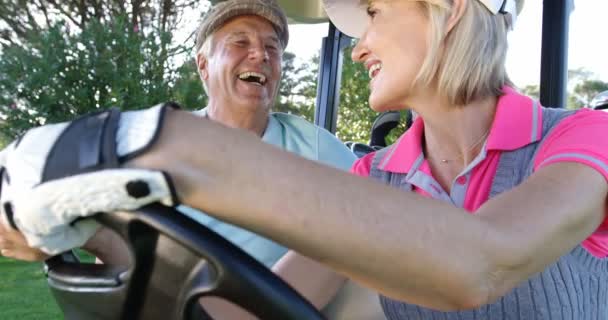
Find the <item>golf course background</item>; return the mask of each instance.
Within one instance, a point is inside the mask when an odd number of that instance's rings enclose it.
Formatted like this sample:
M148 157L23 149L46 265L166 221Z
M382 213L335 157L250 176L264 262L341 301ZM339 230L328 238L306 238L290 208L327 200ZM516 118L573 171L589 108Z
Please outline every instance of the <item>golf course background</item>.
M0 319L5 320L46 320L63 319L60 310L54 301L47 285L42 266L40 262L31 263L18 261L0 257Z

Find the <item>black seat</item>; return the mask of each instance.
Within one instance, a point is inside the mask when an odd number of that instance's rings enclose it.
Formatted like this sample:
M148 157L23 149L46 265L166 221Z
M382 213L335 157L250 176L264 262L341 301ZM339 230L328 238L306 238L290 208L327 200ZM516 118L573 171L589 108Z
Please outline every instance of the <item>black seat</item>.
M377 117L372 125L371 131L371 135L369 144L359 143L350 141L344 143L356 156L360 158L371 152L379 150L387 146L386 138L394 128L398 126L401 120L401 113L398 111L390 111L382 113ZM410 111L408 109L406 120L406 129L410 127L412 122L412 116Z
M604 110L608 109L608 91L605 91L594 97L590 104L590 107L596 110Z
M401 119L401 115L399 111L390 111L382 113L377 117L372 125L371 131L371 135L369 144L372 148L375 147L386 147L387 145L386 138L392 130L398 126Z

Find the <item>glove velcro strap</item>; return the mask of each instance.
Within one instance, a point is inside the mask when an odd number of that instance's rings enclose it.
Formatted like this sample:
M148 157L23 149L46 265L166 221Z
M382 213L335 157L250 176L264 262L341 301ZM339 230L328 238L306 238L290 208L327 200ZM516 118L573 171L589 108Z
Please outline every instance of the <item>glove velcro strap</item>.
M120 164L148 150L158 137L166 109L171 108L180 109L176 103L166 103L156 107L141 111L132 111L124 113L115 108L105 111L86 115L71 122L56 140L49 153L42 171L41 183L74 175L107 169L119 168ZM117 138L119 127L124 121L128 122L127 127L131 125L135 127L130 134L138 134L141 128L136 126L137 122L145 121L148 119L143 115L150 112L157 115L153 124L147 124L145 129L149 130L149 134L144 135L144 139L131 144L131 136L122 136ZM120 138L123 145L127 144L127 153L119 154L118 138Z
M120 111L114 108L109 110L84 116L73 121L61 134L50 151L43 170L41 183L77 174L100 170L107 168L118 168L118 158L116 154L116 129L120 116Z

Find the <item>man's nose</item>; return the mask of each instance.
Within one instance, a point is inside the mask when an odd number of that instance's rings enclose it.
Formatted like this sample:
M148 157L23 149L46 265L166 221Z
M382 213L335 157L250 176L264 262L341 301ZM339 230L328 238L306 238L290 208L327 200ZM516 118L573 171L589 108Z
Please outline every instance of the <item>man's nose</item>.
M264 61L265 62L269 60L269 55L264 45L260 44L256 45L254 45L250 48L249 55L251 59L256 60Z

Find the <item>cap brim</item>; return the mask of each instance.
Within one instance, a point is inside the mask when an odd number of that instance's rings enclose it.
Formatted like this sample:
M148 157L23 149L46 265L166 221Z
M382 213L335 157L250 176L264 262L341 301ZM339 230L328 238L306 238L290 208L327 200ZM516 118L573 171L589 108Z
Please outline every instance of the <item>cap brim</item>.
M343 33L354 38L360 38L364 32L368 21L368 19L365 7L360 4L360 0L323 0L323 5L328 16L332 23Z

